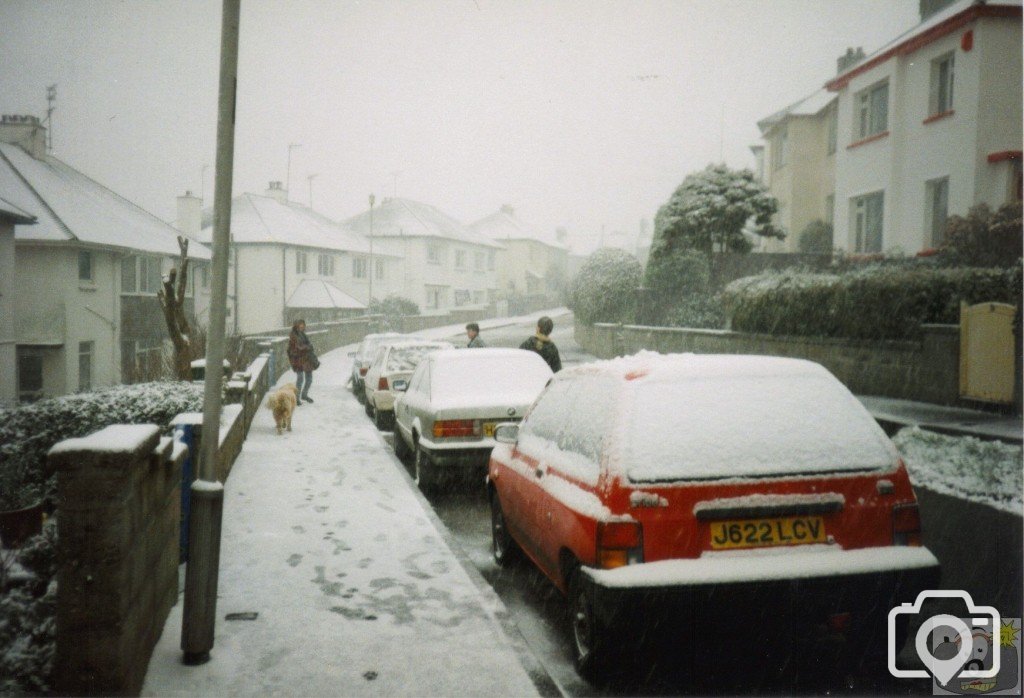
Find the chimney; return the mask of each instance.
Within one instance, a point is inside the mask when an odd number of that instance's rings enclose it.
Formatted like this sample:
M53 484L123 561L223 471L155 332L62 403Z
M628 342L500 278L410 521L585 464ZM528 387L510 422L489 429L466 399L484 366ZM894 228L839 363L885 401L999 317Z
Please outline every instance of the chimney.
M919 15L922 22L931 16L939 12L955 2L955 0L919 0ZM983 0L979 0L978 4L984 4Z
M510 204L505 204L500 207L500 212L505 214L511 217L514 216L514 209Z
M185 195L177 197L177 215L176 226L179 231L186 236L194 238L198 237L201 229L201 216L202 199L193 195L191 191L186 191Z
M265 192L265 196L272 198L281 203L287 203L288 199L288 195L287 191L283 186L281 181L270 181L268 188Z
M0 116L0 142L18 145L35 159L42 160L46 154L46 130L35 116L23 115L5 115Z
M841 74L845 72L850 68L865 58L865 54L862 47L853 48L848 47L845 54L837 59L837 74Z

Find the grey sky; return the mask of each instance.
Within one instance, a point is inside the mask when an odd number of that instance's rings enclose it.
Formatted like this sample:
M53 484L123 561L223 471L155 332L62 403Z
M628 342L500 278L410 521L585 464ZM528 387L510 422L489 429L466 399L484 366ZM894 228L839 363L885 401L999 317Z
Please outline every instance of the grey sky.
M243 1L234 191L262 192L270 179L285 181L288 143L303 144L292 151L291 198L308 204L311 173L314 208L340 219L365 210L368 194L390 195L397 179L397 194L433 204L468 223L510 202L527 222L546 228L566 225L575 250L593 248L602 225L635 233L641 216L650 219L686 174L721 159L736 167L753 165L748 145L758 141L757 120L817 89L835 72L835 58L851 45L871 51L917 23L917 0L690 0L671 2L533 2L481 0L423 2ZM188 189L199 192L204 163L206 203L212 203L220 2L119 2L8 0L0 4L0 37L4 68L0 84L0 112L45 115L45 85L58 83L57 111L54 115L54 154L166 220L174 218L174 198Z

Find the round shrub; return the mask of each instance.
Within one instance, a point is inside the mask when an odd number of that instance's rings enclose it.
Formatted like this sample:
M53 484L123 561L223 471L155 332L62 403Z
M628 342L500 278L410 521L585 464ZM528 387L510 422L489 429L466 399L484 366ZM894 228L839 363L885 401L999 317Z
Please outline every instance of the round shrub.
M584 323L607 322L632 322L636 298L636 290L640 285L642 273L641 265L634 255L620 249L602 248L590 255L570 284L569 297L569 307L574 313L577 320Z

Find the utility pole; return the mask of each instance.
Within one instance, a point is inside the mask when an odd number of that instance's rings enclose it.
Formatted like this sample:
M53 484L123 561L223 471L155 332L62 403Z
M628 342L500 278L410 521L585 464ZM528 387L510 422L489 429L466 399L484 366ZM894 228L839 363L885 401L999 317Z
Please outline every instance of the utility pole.
M313 205L313 193L312 184L313 180L319 173L315 173L307 176L308 183L309 189L309 207L312 211Z
M290 176L291 156L293 148L301 147L302 144L296 143L290 143L288 146L288 154L286 174L285 193L286 191L286 201L289 197L290 183Z
M370 226L369 245L369 262L367 271L369 279L368 301L367 305L368 309L373 297L373 277L374 273L373 242L373 208L375 201L375 196L371 193L369 196L369 222Z
M191 511L189 541L190 555L186 571L181 642L184 663L194 665L208 662L214 642L224 488L216 479L214 468L219 444L227 291L230 217L231 209L240 9L240 0L222 0L222 16L214 206L213 250L210 318L207 340L202 437L198 478L191 484Z
M393 179L393 197L397 198L397 179L399 174L401 174L401 171L394 171L390 173Z

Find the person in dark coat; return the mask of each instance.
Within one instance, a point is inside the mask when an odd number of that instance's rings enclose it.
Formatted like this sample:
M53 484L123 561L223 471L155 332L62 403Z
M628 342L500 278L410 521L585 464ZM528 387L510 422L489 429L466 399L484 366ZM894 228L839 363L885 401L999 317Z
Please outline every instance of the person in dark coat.
M479 336L480 329L478 323L474 322L471 322L466 325L466 333L469 340L466 348L480 348L487 346Z
M557 347L549 338L555 324L548 316L539 318L535 335L528 338L520 345L520 349L535 351L547 362L553 372L558 372L561 368L560 356Z
M294 322L289 338L289 343L287 353L292 369L297 373L296 384L300 394L300 399L310 403L315 402L307 395L312 381L312 373L319 365L313 346L305 332L306 327L304 319L299 319Z

